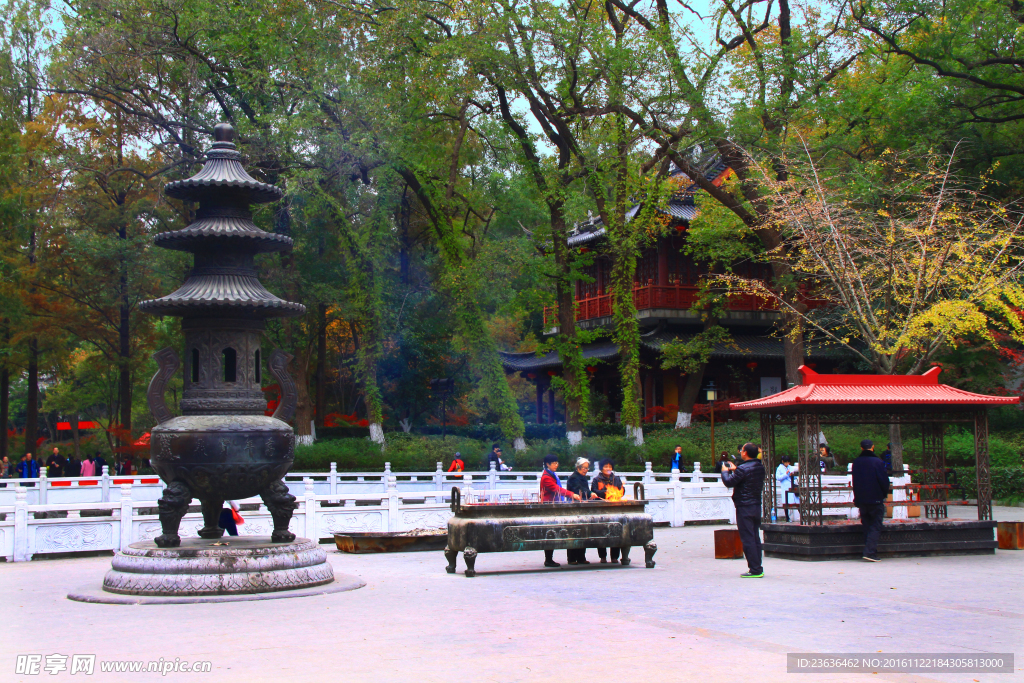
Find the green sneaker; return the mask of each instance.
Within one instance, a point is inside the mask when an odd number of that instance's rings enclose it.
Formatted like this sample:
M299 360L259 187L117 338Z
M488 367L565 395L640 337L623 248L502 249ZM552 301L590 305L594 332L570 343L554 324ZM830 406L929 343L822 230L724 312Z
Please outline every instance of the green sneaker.
M763 571L758 573L754 573L748 571L748 572L741 574L741 578L763 578L764 576Z

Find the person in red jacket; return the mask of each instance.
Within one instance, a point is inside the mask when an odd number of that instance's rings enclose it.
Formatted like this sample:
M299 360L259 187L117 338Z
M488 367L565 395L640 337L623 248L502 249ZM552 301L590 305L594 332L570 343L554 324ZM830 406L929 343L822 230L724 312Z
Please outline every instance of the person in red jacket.
M556 473L559 465L557 456L550 454L544 457L544 469L540 481L540 496L542 502L559 502L569 499L580 502L580 496L562 487L560 479ZM561 565L553 561L553 550L545 548L545 567L558 567Z
M450 472L464 472L465 468L465 463L461 456L460 452L456 452L453 460L450 466L447 471Z

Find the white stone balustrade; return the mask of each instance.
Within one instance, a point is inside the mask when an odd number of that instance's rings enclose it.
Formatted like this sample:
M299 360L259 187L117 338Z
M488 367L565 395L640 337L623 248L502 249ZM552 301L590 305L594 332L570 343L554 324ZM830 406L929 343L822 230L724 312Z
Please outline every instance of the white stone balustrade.
M400 531L445 527L450 516L451 486L459 486L463 502L512 502L537 500L539 475L497 472L448 474L444 472L393 474L388 463L383 474L338 474L334 466L329 473L289 475L290 488L299 502L289 529L306 538L331 539L334 533ZM30 500L29 494L54 483L43 478L27 481L37 485L29 489L19 484L27 480L4 480L13 503L0 505L0 553L10 561L26 561L43 554L118 550L133 542L152 539L161 532L153 485L130 483L148 477L106 477L116 485L109 487L107 500L55 502L56 492L76 488L72 486L45 489L50 500L41 504ZM684 482L665 474L656 474L648 467L644 473L619 474L623 482L644 481L648 509L656 522L675 526L702 520L735 520L729 493L718 481ZM238 502L243 505L258 504L259 510L242 510L245 522L239 529L243 535L269 535L273 527L271 515L258 497ZM195 537L203 524L201 513L191 512L183 518L179 532L183 538ZM377 491L350 491L356 487L376 487ZM627 485L627 498L633 493Z
M384 472L338 472L336 463L332 463L328 472L294 472L286 475L285 482L293 496L305 496L305 479L313 480L315 495L346 493L384 493L387 489L387 478L394 475L398 491L449 491L454 486L462 486L469 480L476 488L495 489L519 489L539 486L540 472L500 472L493 469L483 472L445 473L440 462L434 472L391 473L390 463L386 463ZM155 475L110 476L105 465L103 474L95 477L64 478L0 479L0 506L13 506L15 502L14 488L18 486L26 487L27 504L118 502L122 485L131 483L134 501L157 501L160 497L165 484ZM653 472L650 462L644 472L618 472L624 482L642 481L645 486L672 481L673 474ZM699 462L695 472L681 475L693 482L704 483L720 480L720 474L699 472ZM597 472L591 470L589 476L592 480ZM566 478L572 471L561 471Z

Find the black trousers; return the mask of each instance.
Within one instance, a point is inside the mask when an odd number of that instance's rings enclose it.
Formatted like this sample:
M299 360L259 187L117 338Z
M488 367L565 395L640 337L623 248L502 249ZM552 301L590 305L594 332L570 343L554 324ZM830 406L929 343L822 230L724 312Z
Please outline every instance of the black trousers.
M229 536L239 536L237 526L229 508L223 508L219 517L219 526L227 531Z
M614 562L618 561L621 552L620 548L616 547L610 548L611 554L611 561ZM607 558L607 548L599 547L598 546L597 550L599 558L603 560Z
M736 521L749 571L756 574L762 572L762 545L759 528L761 523L762 510L760 505L755 506L736 506Z
M858 507L860 515L862 527L865 535L865 542L863 555L867 557L875 557L877 554L877 546L883 526L885 514L885 505L881 503Z
M585 561L586 557L586 548L582 548L578 549L567 549L567 558L568 562L581 562Z

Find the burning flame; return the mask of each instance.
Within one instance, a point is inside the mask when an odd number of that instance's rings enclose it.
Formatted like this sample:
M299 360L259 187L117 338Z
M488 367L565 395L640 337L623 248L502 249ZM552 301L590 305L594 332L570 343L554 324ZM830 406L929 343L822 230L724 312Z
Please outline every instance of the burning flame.
M618 488L610 485L606 489L605 501L618 501L623 499L625 493L623 488Z

